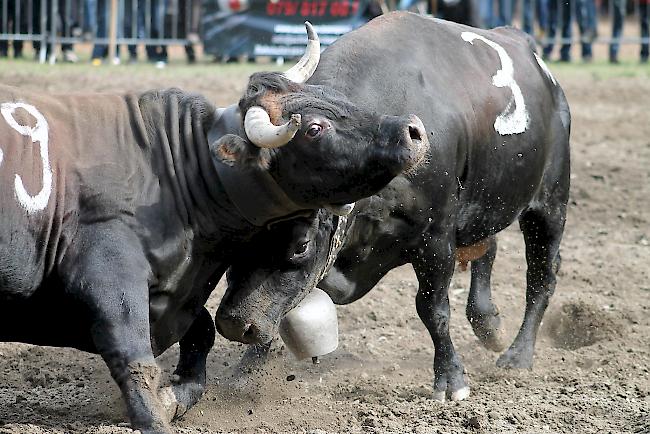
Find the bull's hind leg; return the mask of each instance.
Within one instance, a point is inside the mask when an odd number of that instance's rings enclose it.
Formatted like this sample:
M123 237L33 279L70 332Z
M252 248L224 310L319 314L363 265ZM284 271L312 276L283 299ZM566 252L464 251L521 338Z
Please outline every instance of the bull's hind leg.
M520 226L523 233L526 247L527 273L526 308L522 325L512 345L497 361L497 366L508 368L532 368L534 347L539 326L550 299L554 292L556 283L556 274L559 262L559 249L564 227L566 210L565 201L558 204L531 209L522 214L519 220Z
M483 345L488 349L497 352L501 351L505 348L504 337L504 331L502 327L498 309L493 303L491 297L491 273L497 250L496 237L491 237L487 240L488 244L487 251L482 257L471 262L471 279L470 290L466 310L466 315L472 327L475 334Z
M419 316L427 328L434 343L434 398L443 401L447 396L453 400L461 400L469 397L469 389L464 378L464 368L454 348L449 332L450 306L449 308L448 290L455 264L454 252L450 249L453 243L443 237L424 234L426 238L423 242L425 247L419 248L412 261L419 283L419 288L416 298L416 307Z
M161 389L159 395L169 419L174 419L182 416L201 398L205 391L206 383L206 366L208 354L214 343L215 337L215 328L214 323L207 309L203 308L192 324L190 328L180 341L180 351L179 362L174 374L171 385Z
M80 229L77 240L68 250L77 253L76 257L67 256L60 270L66 279L66 290L70 297L84 307L91 324L90 331L95 347L106 363L113 378L120 388L125 401L132 428L148 434L172 432L157 394L159 386L161 371L154 359L150 336L148 279L150 275L148 263L143 256L141 247L133 242L134 238L129 230L116 223L109 222Z

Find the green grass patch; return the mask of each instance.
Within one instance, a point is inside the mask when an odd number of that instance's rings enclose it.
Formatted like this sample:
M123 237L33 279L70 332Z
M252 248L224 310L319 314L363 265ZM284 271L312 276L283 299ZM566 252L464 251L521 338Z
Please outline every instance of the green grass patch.
M618 64L611 64L606 61L595 61L592 63L584 63L576 62L572 63L550 62L548 64L553 73L560 77L574 77L579 76L590 77L596 80L604 80L612 78L650 78L650 64L641 64L637 61L623 61Z

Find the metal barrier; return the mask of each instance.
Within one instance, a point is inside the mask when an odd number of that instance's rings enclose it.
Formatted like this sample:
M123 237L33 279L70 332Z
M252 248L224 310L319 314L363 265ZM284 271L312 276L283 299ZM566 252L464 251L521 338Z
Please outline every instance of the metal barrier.
M109 59L114 59L118 45L129 45L132 51L137 44L146 45L148 56L150 47L165 47L171 45L191 46L197 43L201 17L202 0L0 0L0 54L6 53L10 41L16 51L26 42L31 41L41 62L54 61L56 52L60 47L64 52L70 43L92 43L106 49ZM448 4L472 2L482 9L481 15L485 16L487 7L489 16L498 17L500 5L508 10L513 23L523 26L527 23L534 29L542 45L548 44L552 33L557 33L556 44L591 42L595 44L649 44L650 38L647 34L650 0L539 0L422 0L418 1L398 0L376 0L384 10L392 9L404 3L410 3L414 10L424 12L429 8L437 9L444 3ZM566 14L570 14L572 34L568 36L562 32ZM612 27L615 23L619 29L625 21L627 32L612 35ZM585 28L586 16L595 27L591 31ZM546 15L546 27L540 27L540 17ZM219 2L224 8L228 8L229 0ZM554 21L556 29L551 32L550 25ZM278 0L247 0L265 2ZM524 11L533 12L524 17ZM608 22L601 21L605 15ZM634 14L633 21L627 18ZM647 33L641 37L641 30Z
M114 58L117 45L141 45L150 46L187 45L199 42L194 35L198 34L199 28L201 0L0 0L0 54L6 52L9 40L20 48L27 41L32 41L34 48L39 54L39 61L45 62L49 54L52 62L57 47L63 48L76 43L90 43L107 46L108 58Z

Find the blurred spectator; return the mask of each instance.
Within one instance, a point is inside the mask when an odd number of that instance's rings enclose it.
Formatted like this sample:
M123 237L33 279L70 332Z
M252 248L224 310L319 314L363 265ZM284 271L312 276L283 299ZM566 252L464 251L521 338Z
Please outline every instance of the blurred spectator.
M442 0L438 2L438 16L443 19L480 28L482 23L481 21L479 0Z
M626 10L626 0L611 0L613 3L614 16L613 17L612 40L609 51L609 61L612 63L618 63L618 53ZM650 37L649 26L649 6L650 0L639 0L639 9L642 43L641 41L640 61L647 64L649 56L649 49L648 38Z
M572 0L549 0L547 36L548 42L543 48L543 57L546 59L550 58L554 46L558 23L561 17L561 36L560 61L569 62L571 57L570 55L572 32L571 26L572 16Z
M67 13L65 5L65 0L56 0L57 12L55 20L60 20L55 24L55 28L60 35L66 37L72 36L72 26L71 20ZM33 33L37 34L41 32L41 14L42 0L33 0L33 15L32 19ZM63 61L74 63L79 60L73 50L73 44L64 42L61 46L63 57ZM51 33L52 25L52 8L55 2L46 0L46 8L47 13L46 22L46 30ZM37 40L32 43L37 56L41 46L41 42ZM52 44L48 43L46 49L46 57L52 56Z
M577 0L576 9L576 16L580 33L581 41L581 49L582 61L589 62L593 59L592 47L592 43L596 36L596 6L594 0Z
M495 0L481 0L480 7L480 14L484 27L490 28L507 25L511 25L514 8L514 4L513 0L496 0L498 8L498 12L496 16L494 14L494 4Z
M167 8L167 0L150 0L151 9L150 14L151 18L150 33L147 37L152 38L164 38L165 20L165 16ZM147 57L150 62L154 62L158 68L162 68L167 64L168 58L167 48L166 45L156 45L150 44L146 46Z
M3 33L13 33L18 34L23 33L27 33L28 19L28 11L25 5L18 2L11 1L8 3L6 29L3 29ZM23 42L22 40L13 40L12 45L14 58L22 58ZM0 43L0 57L7 57L9 49L9 42L3 39Z
M90 28L95 30L95 36L98 38L107 38L109 34L108 29L110 25L110 0L85 0L85 6L91 24ZM117 37L138 37L137 30L138 26L132 23L133 15L132 11L135 0L125 0L118 3L118 16ZM104 43L96 43L93 48L91 59L92 64L96 66L101 65L102 61L108 56L108 45ZM130 61L137 61L137 49L136 45L128 45ZM120 46L116 46L116 58L112 59L113 64L120 64L119 50ZM132 35L134 27L137 33Z
M179 38L186 38L188 42L186 43L185 48L188 63L195 63L196 59L194 44L199 43L200 42L199 33L199 28L198 23L200 22L201 6L200 2L193 2L190 0L179 0L178 7ZM167 34L171 34L170 30Z
M522 10L523 31L531 35L535 36L534 27L533 12L536 16L540 31L542 37L539 39L542 39L547 29L548 23L548 16L549 0L523 0L523 12ZM535 7L533 9L533 2Z

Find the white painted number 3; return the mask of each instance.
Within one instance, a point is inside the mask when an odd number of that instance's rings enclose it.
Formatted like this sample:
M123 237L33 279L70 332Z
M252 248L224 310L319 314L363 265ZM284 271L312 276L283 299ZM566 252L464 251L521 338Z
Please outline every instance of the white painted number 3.
M501 135L519 134L524 132L528 127L530 119L521 90L514 78L514 69L512 60L503 47L496 43L482 36L472 32L463 32L460 37L465 41L473 45L474 40L480 40L495 50L500 58L501 67L492 78L492 84L497 87L509 87L512 93L512 97L506 108L496 119L494 125L495 130Z
M16 197L18 201L25 209L30 214L40 211L46 208L51 194L53 176L49 161L48 149L49 135L49 128L45 117L33 106L26 103L4 103L0 105L0 111L8 125L20 134L29 137L33 143L39 142L42 170L42 190L33 197L26 191L21 176L16 173L14 185ZM19 124L13 116L15 110L20 108L25 110L36 119L36 123L34 127ZM2 164L4 155L0 148L0 165Z

